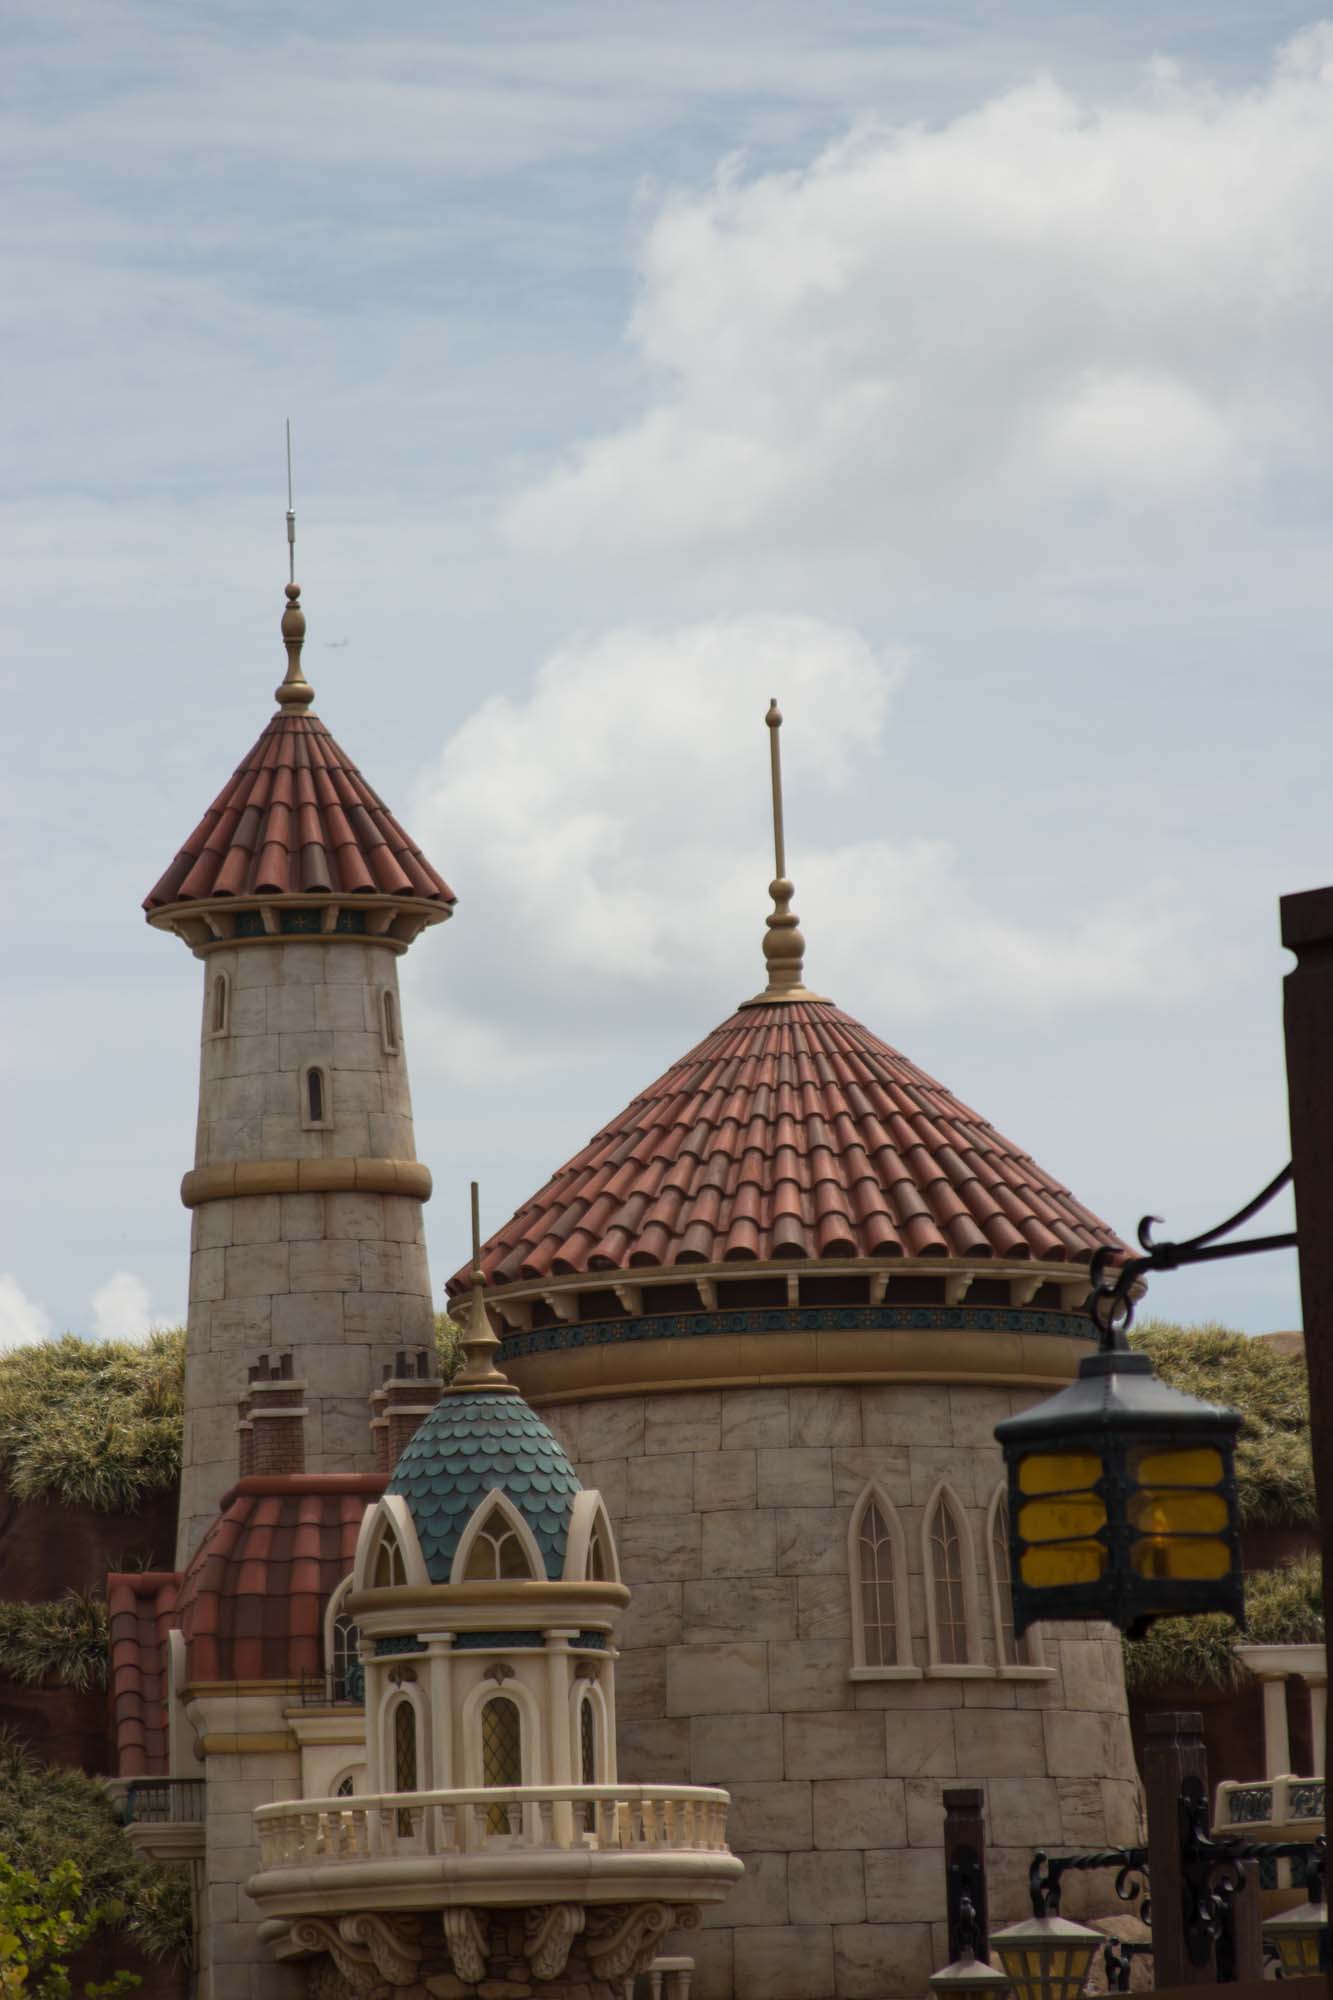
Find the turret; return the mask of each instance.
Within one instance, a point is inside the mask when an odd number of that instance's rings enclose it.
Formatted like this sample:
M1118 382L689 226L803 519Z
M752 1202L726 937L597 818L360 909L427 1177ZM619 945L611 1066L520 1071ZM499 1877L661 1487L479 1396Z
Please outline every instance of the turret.
M415 1152L397 962L422 930L450 916L454 895L320 721L301 664L305 620L293 580L281 624L288 665L272 719L144 902L149 924L179 936L202 962L204 976L196 1156L180 1190L192 1217L184 1459L177 1561L184 1567L234 1475L236 1405L247 1388L246 1361L258 1349L290 1350L304 1391L306 1468L311 1472L373 1472L376 1458L366 1419L367 1398L400 1350L431 1346L434 1320L421 1214L432 1180Z

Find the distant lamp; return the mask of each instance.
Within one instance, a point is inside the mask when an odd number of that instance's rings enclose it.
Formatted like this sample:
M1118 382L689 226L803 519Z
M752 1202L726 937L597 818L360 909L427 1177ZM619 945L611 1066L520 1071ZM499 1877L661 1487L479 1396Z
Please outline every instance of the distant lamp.
M976 1909L970 1896L964 1892L958 1900L958 1957L950 1964L931 1975L928 1982L931 1990L941 2000L964 2000L964 1996L981 1996L981 2000L1002 2000L1011 1985L1008 1976L976 1958L976 1945L980 1941Z
M1016 2000L1078 2000L1091 1970L1094 1956L1107 1942L1103 1934L1054 1914L1029 1918L992 1935L990 1943Z
M1308 1901L1304 1904L1264 1921L1261 1929L1264 1940L1276 1946L1281 1973L1285 1977L1319 1972L1321 1962L1321 1936L1327 1924L1328 1915L1326 1903Z
M1157 1617L1221 1611L1244 1623L1234 1452L1240 1414L1183 1394L1156 1378L1149 1357L1129 1350L1122 1331L1102 1328L1103 1350L1082 1360L1077 1381L1057 1395L995 1427L1007 1467L1015 1632L1019 1635L1036 1621L1099 1619L1137 1636Z

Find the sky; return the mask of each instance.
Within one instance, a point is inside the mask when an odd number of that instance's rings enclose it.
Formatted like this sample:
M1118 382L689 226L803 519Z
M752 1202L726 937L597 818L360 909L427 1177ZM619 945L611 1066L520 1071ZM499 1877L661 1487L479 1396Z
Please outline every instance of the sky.
M145 928L139 903L270 714L285 573L283 423L293 421L299 562L318 712L458 891L456 916L416 944L401 972L419 1151L436 1177L426 1221L437 1288L464 1257L470 1177L493 1228L619 1107L757 988L770 863L764 707L782 701L788 845L811 982L956 1091L1125 1235L1148 1210L1186 1236L1241 1206L1287 1159L1277 897L1333 877L1326 776L1333 513L1333 23L1285 2L759 1L286 6L10 0L2 30L5 628L0 1346L68 1330L115 1338L184 1317L201 966L176 940ZM1158 1278L1148 1311L1266 1331L1300 1324L1295 1258L1287 1253Z

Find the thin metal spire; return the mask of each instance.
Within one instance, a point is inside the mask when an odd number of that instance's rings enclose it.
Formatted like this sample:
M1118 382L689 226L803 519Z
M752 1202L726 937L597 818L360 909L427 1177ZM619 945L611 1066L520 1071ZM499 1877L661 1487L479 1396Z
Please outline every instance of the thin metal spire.
M294 566L295 534L292 469L291 424L289 418L286 422L286 439L288 506L286 512L286 527L289 552L289 582L285 589L287 605L282 617L281 629L288 662L285 678L275 692L275 697L284 712L299 716L314 701L314 690L305 677L301 663L301 655L306 629L305 617L300 605L300 589L295 580Z
M766 920L763 949L768 971L767 988L742 1005L769 1005L782 1002L819 1000L822 996L811 993L804 985L803 966L805 943L796 914L790 908L795 886L786 874L785 831L780 742L779 733L784 719L774 697L764 718L769 731L775 877L768 888L775 907Z
M479 1184L473 1180L470 1184L472 1253L472 1281L467 1320L461 1340L463 1360L450 1385L451 1390L484 1390L496 1393L518 1393L496 1365L494 1355L501 1343L491 1324L485 1301L485 1286L481 1258Z

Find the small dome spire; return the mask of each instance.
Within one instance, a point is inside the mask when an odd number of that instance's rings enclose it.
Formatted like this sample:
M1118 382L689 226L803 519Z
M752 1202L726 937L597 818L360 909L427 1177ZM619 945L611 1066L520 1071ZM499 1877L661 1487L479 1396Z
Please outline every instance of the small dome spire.
M287 670L283 681L275 691L275 697L285 713L298 714L307 709L314 699L314 690L305 678L301 663L301 653L306 631L305 615L300 605L300 587L294 580L284 587L288 602L281 621L282 635L288 658Z
M797 915L790 909L795 884L787 877L779 733L783 718L775 697L771 699L765 720L770 733L770 752L775 861L775 878L768 887L775 907L766 920L766 930L762 946L768 972L767 988L742 1005L762 1005L788 1001L815 1001L823 998L805 988L803 973L805 943Z
M485 1302L485 1283L482 1269L479 1206L479 1183L470 1183L472 1238L472 1281L467 1320L461 1340L463 1360L450 1385L450 1390L485 1391L518 1395L517 1389L495 1364L495 1351L502 1345L492 1326Z

